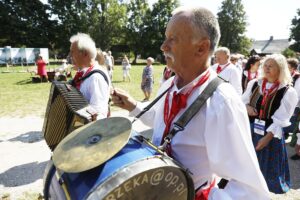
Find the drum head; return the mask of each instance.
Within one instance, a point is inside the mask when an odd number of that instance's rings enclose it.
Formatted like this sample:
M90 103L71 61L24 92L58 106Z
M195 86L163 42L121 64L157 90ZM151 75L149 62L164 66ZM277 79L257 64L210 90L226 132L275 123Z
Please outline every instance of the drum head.
M98 199L109 200L115 199L122 200L143 199L152 200L179 200L194 199L194 187L193 182L189 174L175 163L171 158L163 156L153 156L155 157L148 158L138 161L131 165L121 169L110 177L100 185L92 189L86 197L87 200L94 200Z
M82 127L77 129L70 134L62 140L56 148L53 155L53 161L56 167L61 170L65 172L74 173L85 171L93 168L100 165L105 162L111 158L123 148L127 143L129 139L131 131L131 122L127 118L119 117L113 117L96 121L88 124Z

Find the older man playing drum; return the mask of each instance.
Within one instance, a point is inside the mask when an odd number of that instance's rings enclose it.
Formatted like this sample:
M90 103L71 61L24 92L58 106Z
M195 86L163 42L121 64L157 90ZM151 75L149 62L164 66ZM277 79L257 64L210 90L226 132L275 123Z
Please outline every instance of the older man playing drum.
M204 105L191 120L184 130L178 132L171 141L169 155L181 163L191 171L196 193L196 199L209 199L220 200L229 199L258 200L269 199L267 185L260 171L254 148L252 143L249 123L245 106L232 86L227 83L221 83ZM217 20L211 12L203 8L197 8L189 9L179 8L174 13L166 28L166 38L161 47L167 61L167 65L176 73L175 77L170 79L163 84L158 93L168 90L164 96L147 112L140 118L144 123L153 127L153 143L158 146L162 144L163 139L173 127L174 123L203 91L206 87L217 75L209 66L211 56L214 52L220 37L220 32ZM144 104L136 101L125 92L116 88L113 95L113 101L115 105L130 111L130 115L135 116L143 109ZM216 184L216 175L230 180L225 189L217 189Z

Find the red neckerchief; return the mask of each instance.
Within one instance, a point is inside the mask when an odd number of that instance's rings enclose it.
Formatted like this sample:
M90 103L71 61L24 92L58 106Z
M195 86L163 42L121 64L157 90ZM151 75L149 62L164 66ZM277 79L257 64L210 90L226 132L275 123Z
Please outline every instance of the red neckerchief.
M228 63L222 68L219 64L216 70L217 75L218 74L222 72L226 67L230 65L230 62Z
M216 179L214 179L208 188L204 189L200 189L196 192L195 196L195 200L208 200L208 197L211 190L215 185L216 181Z
M257 70L255 75L252 79L251 74L250 70L248 70L248 71L248 79L249 81L257 77L258 73Z
M265 105L267 101L270 96L271 92L272 94L273 92L278 90L279 86L279 82L278 80L274 82L274 83L271 88L267 90L266 88L267 80L268 79L264 79L262 85L262 89L263 97L260 110L259 115L260 119L264 118L263 117L263 114L265 109Z
M165 128L161 143L161 145L164 141L164 139L167 135L169 133L172 122L181 109L185 108L187 104L187 100L188 98L194 90L195 89L199 87L209 79L210 73L208 69L207 72L201 77L197 83L184 94L174 92L173 94L172 103L170 111L169 110L169 100L170 92L169 90L165 99L164 110L164 118ZM167 146L167 151L166 151L169 156L171 156L171 148L170 144L168 148ZM174 84L174 79L171 84L170 89L172 88Z
M94 65L91 65L85 73L83 70L79 71L77 71L75 76L74 78L75 86L79 91L82 81L81 79L85 76L82 75L85 75L89 73L93 69Z

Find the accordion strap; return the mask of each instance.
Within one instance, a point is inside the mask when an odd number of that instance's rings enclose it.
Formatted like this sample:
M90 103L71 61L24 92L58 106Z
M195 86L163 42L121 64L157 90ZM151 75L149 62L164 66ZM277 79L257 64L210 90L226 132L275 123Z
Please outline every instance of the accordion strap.
M102 70L96 69L94 70L93 70L90 72L85 76L80 79L80 81L83 81L88 78L95 73L98 73L102 75L108 85L109 85L108 77L106 75Z

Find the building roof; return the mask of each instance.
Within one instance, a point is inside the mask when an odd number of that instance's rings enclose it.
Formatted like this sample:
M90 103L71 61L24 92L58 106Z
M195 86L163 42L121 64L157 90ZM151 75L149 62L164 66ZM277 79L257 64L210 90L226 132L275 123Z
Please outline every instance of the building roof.
M273 36L271 36L269 40L260 40L254 41L252 42L252 46L251 48L253 52L253 49L256 53L261 54L259 53L267 54L280 53L284 50L289 47L289 40L287 39L273 39Z

